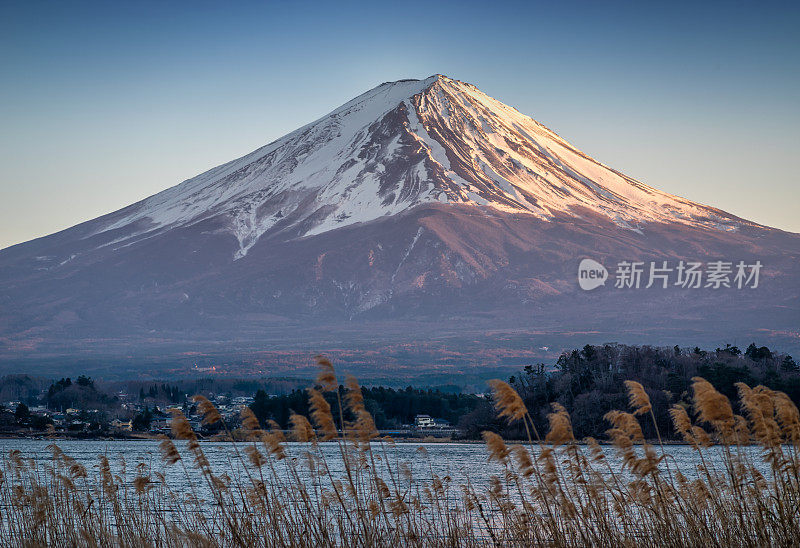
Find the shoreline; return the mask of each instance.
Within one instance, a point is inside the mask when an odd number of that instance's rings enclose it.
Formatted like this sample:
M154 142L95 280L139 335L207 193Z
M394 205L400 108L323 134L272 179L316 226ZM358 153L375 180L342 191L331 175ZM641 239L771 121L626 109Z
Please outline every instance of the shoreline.
M44 433L40 436L33 435L29 436L0 435L0 441L7 440L36 440L97 442L104 441L159 441L158 435L146 433L123 436L67 436L60 434L50 434ZM486 445L482 439L462 439L423 437L418 438L410 437L392 438L393 442L399 444L451 444ZM247 440L234 440L227 437L216 438L212 436L198 439L202 443L241 443ZM663 446L689 446L690 444L680 440L663 440ZM508 445L529 445L529 440L505 440ZM610 446L614 443L609 440L597 440L598 445ZM658 440L644 440L648 445L659 446ZM336 439L324 441L318 443L336 443ZM587 446L585 442L577 440L576 445ZM375 442L383 441L380 438L375 438ZM544 443L545 446L552 447L551 444ZM644 443L640 442L633 445L641 445ZM289 441L287 443L301 443ZM535 441L533 445L540 445Z

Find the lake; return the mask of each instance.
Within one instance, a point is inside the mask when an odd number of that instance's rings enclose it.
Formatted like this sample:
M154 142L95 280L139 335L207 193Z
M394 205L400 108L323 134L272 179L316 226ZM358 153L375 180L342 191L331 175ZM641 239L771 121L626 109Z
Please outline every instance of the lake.
M126 468L130 476L136 464L143 463L153 470L165 472L166 480L173 487L186 482L186 476L179 466L166 467L162 462L157 440L57 440L1 439L0 452L6 454L13 449L20 450L24 458L43 464L53 457L47 446L54 442L66 453L92 471L98 467L98 455L104 454L108 457L114 473L119 474ZM373 453L382 460L407 463L415 480L429 481L433 474L443 477L448 475L455 485L469 481L474 485L487 485L491 476L500 474L502 467L495 462L489 462L487 449L483 443L409 443L396 443L393 448L381 443L373 443ZM231 442L200 442L215 474L226 473L232 477L243 474L242 463ZM690 480L698 477L699 454L687 445L668 445L664 448L671 458L665 460L673 470L678 469ZM342 477L345 471L337 443L320 443L320 449L333 476ZM766 474L769 469L760 456L760 448L752 446L740 449L749 453L758 470ZM285 444L289 458L301 458L310 445L290 442ZM703 449L708 467L714 467L722 455L722 447ZM622 468L612 446L602 446L610 465L616 472ZM185 452L185 442L175 441L176 446L189 464L191 460ZM247 459L242 450L248 443L237 443L242 459ZM306 469L302 466L298 466L300 472ZM538 446L532 450L538 452Z
M795 518L776 513L796 496L792 480L766 484L763 476L772 476L758 446L733 447L729 450L743 453L746 467L733 483L726 481L724 447L703 448L704 461L687 445L668 445L668 456L659 462L664 474L637 479L624 467L614 447L602 446L603 459L592 460L588 446L579 447L589 461L582 462L569 447L558 449L555 461L542 458L533 473L515 451L507 466L491 460L483 443L373 443L369 451L344 451L337 442L313 444L286 443L284 461L268 457L261 467L254 467L246 457L249 443L202 442L193 456L186 442L176 442L184 464L165 465L157 440L91 441L58 439L56 443L72 459L54 458L50 440L0 440L0 452L11 458L3 458L3 513L0 519L0 534L26 540L46 527L38 543L45 545L66 535L78 544L88 526L95 537L109 539L141 535L148 541L166 536L179 545L199 531L214 543L228 546L233 535L255 534L240 545L271 539L278 545L339 545L342 539L358 538L366 531L382 545L405 545L407 540L424 538L444 546L454 544L453 538L470 545L553 545L556 538L571 538L564 545L584 545L588 535L612 546L661 537L663 524L681 523L673 533L706 543L729 534L731 528L754 516L770 529L759 538L780 539ZM113 478L103 470L99 456L106 455ZM535 460L547 449L531 448ZM194 466L197 457L205 468L205 475ZM667 496L653 496L655 483ZM87 479L71 459L86 467ZM701 461L712 471L709 477L701 470ZM688 483L676 473L701 481ZM746 498L739 491L749 485ZM657 517L670 514L668 522Z

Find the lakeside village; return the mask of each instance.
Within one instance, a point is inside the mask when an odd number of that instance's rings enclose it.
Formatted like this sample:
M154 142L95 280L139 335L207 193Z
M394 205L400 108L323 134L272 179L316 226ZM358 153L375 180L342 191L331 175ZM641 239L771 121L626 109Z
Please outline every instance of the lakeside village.
M190 394L182 393L177 385L155 384L134 394L122 389L112 394L100 392L91 378L80 375L74 382L70 377L55 382L35 395L28 389L26 401L15 399L0 402L0 437L26 437L61 436L75 438L148 438L161 434L171 434L171 410L178 409L188 418L193 429L202 436L219 439L225 432L225 426L234 433L241 423L240 414L243 406L248 406L264 419L279 419L282 414L276 406L285 405L287 414L293 395L306 396L302 390L294 390L289 395L268 394L260 389L253 396L205 392L208 398L220 412L225 424L205 425ZM412 437L442 437L457 436L461 433L446 419L418 412L409 423L389 422L381 433ZM6 376L0 383L5 385L16 379Z
M644 437L679 441L681 434L672 428L668 411L677 406L689 411L693 410L693 384L698 376L713 384L729 400L737 402L742 384L784 392L792 402L800 406L800 366L789 354L751 343L744 351L732 344L713 350L681 347L634 346L611 343L564 351L554 365L528 365L508 379L508 383L519 393L537 430L546 431L555 403L568 411L576 438L604 439L610 426L604 418L609 411L626 407L628 400L624 381L632 380L643 385L651 400L658 425L642 424ZM0 376L0 436L100 438L104 437L143 438L170 433L170 409L179 408L199 435L207 439L225 439L229 432L236 438L242 406L248 406L264 428L273 422L288 430L291 412L310 417L308 381L300 379L266 379L206 378L177 381L175 385L150 381L96 381L86 376L56 381L24 375ZM364 408L370 413L379 432L398 439L433 437L475 441L487 430L499 433L507 439L525 439L527 435L522 423L509 423L497 414L492 399L485 394L466 393L456 384L422 388L409 387L362 386ZM203 425L192 395L206 396L218 409L225 424ZM323 396L334 410L346 399L347 389L341 385L338 392L325 392ZM356 419L345 406L342 419L349 422ZM735 402L734 411L743 412Z

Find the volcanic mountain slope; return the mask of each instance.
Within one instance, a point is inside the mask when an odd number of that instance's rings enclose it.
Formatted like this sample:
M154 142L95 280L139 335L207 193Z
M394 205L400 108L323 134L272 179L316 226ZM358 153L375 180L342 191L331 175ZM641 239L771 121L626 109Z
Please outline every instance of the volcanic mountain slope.
M383 322L385 335L411 337L508 330L549 334L588 331L607 338L658 343L672 336L716 342L729 336L771 337L790 345L797 344L800 238L649 187L590 158L539 123L483 93L469 84L440 76L382 84L319 119L251 153L123 209L50 236L0 251L0 355L10 359L27 352L76 352L80 347L130 349L161 344L183 351L212 341L220 348L276 343L293 334L311 345L333 332L375 336L374 322ZM761 260L764 265L759 291L613 291L607 287L585 294L576 285L577 263L585 256L610 264L620 260Z

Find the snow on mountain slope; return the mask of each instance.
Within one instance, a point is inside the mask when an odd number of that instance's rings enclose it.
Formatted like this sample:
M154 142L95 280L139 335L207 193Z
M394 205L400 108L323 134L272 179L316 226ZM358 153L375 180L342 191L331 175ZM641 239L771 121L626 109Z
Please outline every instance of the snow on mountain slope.
M427 340L499 341L504 350L511 340L538 340L541 346L572 347L576 341L717 345L728 340L754 340L798 349L798 279L800 275L800 236L763 227L644 185L586 156L541 124L480 92L474 86L439 76L382 84L325 116L249 154L118 211L39 239L0 250L0 370L17 371L20 361L59 356L113 356L148 356L166 363L190 359L200 351L241 358L242 349L324 349L385 341L405 345ZM616 291L613 284L585 293L576 282L576 268L582 258L593 258L610 268L624 261L761 261L763 278L757 290L671 287ZM473 358L483 365L485 356L478 351Z
M580 216L583 209L602 214L623 227L640 232L648 222L675 222L731 231L743 222L720 211L653 189L588 157L541 124L479 91L476 87L438 74L424 80L404 80L383 84L350 101L324 117L238 159L218 167L153 196L120 212L99 228L98 232L131 227L114 245L176 226L188 226L213 218L240 243L234 258L242 258L267 231L279 232L290 238L316 235L351 224L367 222L430 202L457 203L550 219L559 214Z

